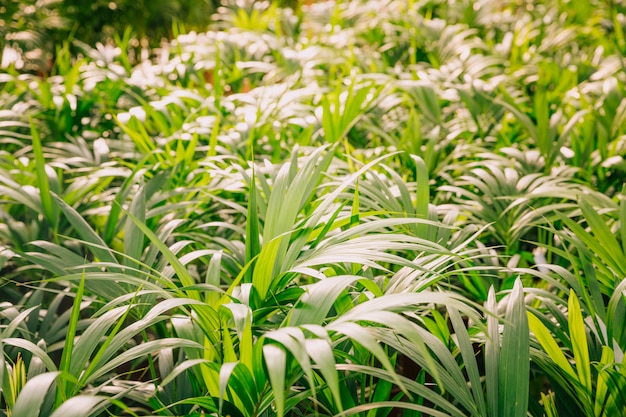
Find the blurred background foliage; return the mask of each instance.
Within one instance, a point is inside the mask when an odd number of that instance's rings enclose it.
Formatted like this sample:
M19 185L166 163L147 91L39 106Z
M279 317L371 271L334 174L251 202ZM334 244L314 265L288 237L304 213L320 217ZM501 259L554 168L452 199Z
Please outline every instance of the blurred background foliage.
M51 68L58 49L63 47L64 43L77 40L91 46L101 43L105 44L114 42L116 38L128 30L132 30L132 46L137 49L158 46L163 39L171 39L182 32L194 31L205 31L211 23L212 16L221 5L226 6L251 7L255 0L233 0L220 2L220 0L5 0L0 3L0 68L14 67L19 70L41 73L45 73ZM286 7L297 7L298 0L279 0L276 5Z

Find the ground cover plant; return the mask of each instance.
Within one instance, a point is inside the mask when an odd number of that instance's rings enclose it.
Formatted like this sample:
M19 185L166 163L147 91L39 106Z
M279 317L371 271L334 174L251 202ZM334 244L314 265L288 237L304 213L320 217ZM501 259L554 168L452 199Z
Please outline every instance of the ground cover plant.
M624 4L613 1L530 2L481 0L476 2L357 0L301 4L296 11L265 2L227 2L218 8L209 31L184 33L141 57L134 54L132 31L116 35L116 43L91 45L71 39L58 46L49 74L5 64L0 75L0 415L6 416L403 416L614 416L626 414L625 320L626 260L626 205L624 193L626 142Z

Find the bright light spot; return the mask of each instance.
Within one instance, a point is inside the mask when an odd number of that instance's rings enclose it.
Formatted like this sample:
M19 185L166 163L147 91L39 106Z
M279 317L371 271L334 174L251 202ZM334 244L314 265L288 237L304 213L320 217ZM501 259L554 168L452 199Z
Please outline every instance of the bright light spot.
M561 154L566 158L572 158L575 156L575 152L569 148L568 148L564 146L560 149Z
M94 141L94 153L97 155L107 155L109 152L109 148L105 139L101 138L99 138Z
M131 115L127 112L123 113L119 113L117 117L120 122L124 124L128 123L130 119Z
M129 110L129 112L131 116L135 116L138 120L142 122L145 121L146 115L146 114L143 108L139 107L134 107Z

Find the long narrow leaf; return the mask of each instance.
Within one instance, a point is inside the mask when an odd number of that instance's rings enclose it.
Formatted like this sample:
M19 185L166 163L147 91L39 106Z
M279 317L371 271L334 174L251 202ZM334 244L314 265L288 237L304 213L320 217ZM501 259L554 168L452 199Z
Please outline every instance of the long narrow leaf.
M518 277L511 293L505 317L505 322L502 339L501 358L499 366L499 417L526 417L528 412L530 363L528 322L522 284Z
M12 410L12 415L22 417L39 417L41 408L44 402L44 400L50 388L60 374L60 372L49 372L35 376L32 380L31 378L21 390Z

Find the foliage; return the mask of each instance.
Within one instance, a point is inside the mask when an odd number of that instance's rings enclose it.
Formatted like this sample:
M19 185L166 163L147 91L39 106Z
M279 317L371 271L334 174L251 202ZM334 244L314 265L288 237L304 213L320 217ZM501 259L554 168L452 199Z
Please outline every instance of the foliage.
M128 30L133 31L132 52L136 54L150 45L155 46L163 39L170 38L185 30L205 30L210 23L210 18L220 1L210 0L143 1L110 0L6 0L0 8L0 68L15 67L19 70L47 74L52 70L60 48L65 42L70 46L75 39L93 46L97 44L110 44L119 39L119 35Z
M4 48L33 61L6 63L0 79L0 416L204 415L257 417L276 416L616 416L626 409L625 333L626 209L624 190L626 89L624 71L624 5L616 2L358 1L304 4L292 11L267 2L231 2L216 9L210 30L178 34L155 50L136 51L137 36L160 37L169 27L138 14L191 13L188 2L92 3L100 13L94 27L117 24L111 4L138 23L133 31L113 26L112 41L94 45L85 26L60 44L48 33L67 26L66 16L84 20L81 2L10 2L1 10L13 23L0 27ZM54 63L44 53L55 48Z

